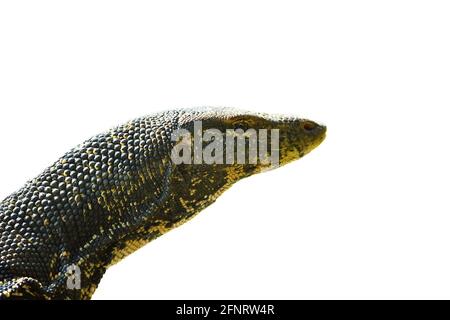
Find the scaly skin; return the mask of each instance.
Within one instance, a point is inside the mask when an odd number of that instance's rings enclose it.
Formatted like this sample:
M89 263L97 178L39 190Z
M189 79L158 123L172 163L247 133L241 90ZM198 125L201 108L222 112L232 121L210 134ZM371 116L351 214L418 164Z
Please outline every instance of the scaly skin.
M286 164L301 157L319 145L325 137L326 128L311 121L298 118L247 112L226 108L198 108L173 110L133 120L90 139L67 153L40 175L0 203L0 299L90 299L107 268L135 250L184 222L209 205L224 191L239 180L267 169L268 164L174 164L171 160L171 151L176 142L170 141L173 130L183 128L193 132L193 121L202 120L203 130L214 128L223 131L236 128L280 129L280 165ZM68 289L67 282L71 266L78 266L81 271L81 289Z

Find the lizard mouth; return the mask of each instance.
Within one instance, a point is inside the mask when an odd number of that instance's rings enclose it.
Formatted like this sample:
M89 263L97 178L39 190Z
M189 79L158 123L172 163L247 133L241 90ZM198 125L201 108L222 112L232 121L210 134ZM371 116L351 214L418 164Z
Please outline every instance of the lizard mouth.
M327 127L308 120L306 120L301 123L301 128L302 132L300 133L296 130L290 137L289 135L286 142L282 143L283 146L281 147L280 164L284 165L291 162L301 158L305 155L309 153L321 144L325 140ZM283 149L285 151L281 151Z
M304 131L306 132L308 137L309 137L308 142L305 146L304 151L303 149L305 155L306 154L310 152L318 146L324 141L326 137L327 127L324 125L319 124L309 121L307 121L303 126Z
M316 129L318 132L315 140L314 141L313 146L314 144L314 148L321 144L325 139L326 137L327 127L323 125L319 125L317 129Z

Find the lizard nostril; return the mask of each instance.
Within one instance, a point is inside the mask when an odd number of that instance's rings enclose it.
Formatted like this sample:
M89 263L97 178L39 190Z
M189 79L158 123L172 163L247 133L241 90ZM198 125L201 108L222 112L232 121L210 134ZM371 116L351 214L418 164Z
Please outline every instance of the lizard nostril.
M314 130L317 126L317 124L311 121L305 121L302 125L303 129L306 131L310 131Z

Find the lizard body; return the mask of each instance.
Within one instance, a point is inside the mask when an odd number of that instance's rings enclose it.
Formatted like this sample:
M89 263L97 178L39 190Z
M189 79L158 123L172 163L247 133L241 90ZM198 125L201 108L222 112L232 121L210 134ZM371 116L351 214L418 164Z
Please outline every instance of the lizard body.
M201 121L205 130L214 128L225 131L231 128L255 128L278 129L280 133L279 154L281 165L300 158L321 143L325 136L325 128L309 120L221 108L205 108L172 110L136 119L98 135L72 149L37 177L27 182L25 186L5 199L0 204L0 299L90 299L107 268L139 248L173 228L185 222L214 201L224 191L240 179L265 170L268 164L174 164L170 154L177 142L170 139L175 130L183 129L192 132L194 121ZM80 288L68 288L67 281L74 265L81 271Z

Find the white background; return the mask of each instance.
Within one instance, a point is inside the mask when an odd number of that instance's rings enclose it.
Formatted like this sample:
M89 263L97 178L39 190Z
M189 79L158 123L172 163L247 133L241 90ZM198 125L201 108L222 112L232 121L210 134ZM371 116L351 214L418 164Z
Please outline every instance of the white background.
M280 169L241 181L193 220L141 249L107 272L93 298L157 299L236 298L296 299L333 298L450 298L449 122L450 92L450 7L449 1L210 1L1 1L0 6L0 198L4 198L40 172L68 150L89 137L132 118L165 109L206 105L230 106L259 111L294 113L328 125L328 137L321 146L303 159Z

